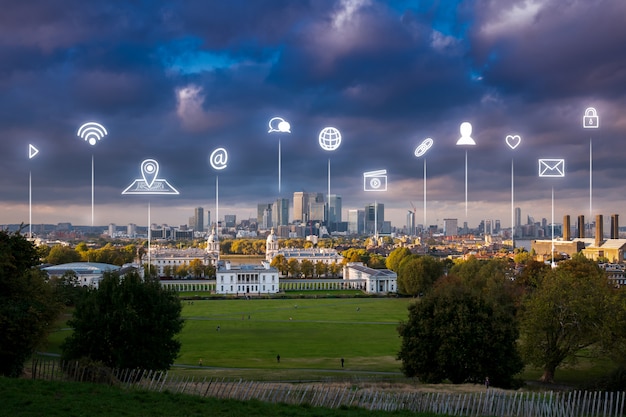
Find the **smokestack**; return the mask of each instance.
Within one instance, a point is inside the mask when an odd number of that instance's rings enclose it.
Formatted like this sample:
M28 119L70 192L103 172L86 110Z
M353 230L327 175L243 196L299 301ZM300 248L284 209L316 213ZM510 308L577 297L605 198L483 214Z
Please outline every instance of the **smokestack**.
M595 246L598 247L600 246L603 240L603 216L600 214L596 216L596 227L595 242Z
M570 217L569 215L565 215L563 219L563 232L562 230L563 237L563 241L567 241L571 240L570 231Z
M578 238L585 238L585 226L584 215L579 215L578 218Z
M619 224L618 219L619 215L614 213L611 217L611 225L610 238L613 239L619 239Z

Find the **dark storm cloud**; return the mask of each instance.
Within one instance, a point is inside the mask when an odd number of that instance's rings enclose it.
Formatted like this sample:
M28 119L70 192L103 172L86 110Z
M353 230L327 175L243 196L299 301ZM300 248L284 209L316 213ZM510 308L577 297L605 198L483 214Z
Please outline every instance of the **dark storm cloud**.
M537 179L537 157L562 157L568 160L568 177L558 184L583 200L588 182L589 133L581 130L582 113L590 104L599 108L603 127L594 138L594 173L599 194L607 192L611 178L624 178L626 169L614 152L626 126L622 110L624 103L626 30L622 22L626 6L620 1L518 1L390 2L359 0L255 1L84 2L67 0L62 2L32 2L4 7L0 20L0 152L6 157L0 169L0 183L4 203L23 204L28 170L33 171L39 202L59 207L89 204L91 157L95 160L97 201L121 208L138 200L119 195L138 176L142 159L157 158L164 176L181 191L181 196L154 201L155 206L186 207L213 205L216 174L208 165L210 151L223 145L230 153L229 169L219 173L220 201L228 207L253 207L278 197L278 136L267 133L269 118L280 115L291 123L292 133L281 136L283 196L297 191L327 192L327 163L331 162L331 192L344 195L344 208L360 207L375 196L363 194L363 171L388 169L391 190L383 196L387 206L401 209L420 198L423 160L413 156L414 148L429 136L436 141L427 155L430 197L447 210L457 210L463 198L465 150L455 146L461 121L472 122L477 146L468 150L470 200L500 206L507 204L511 159L515 159L516 186L520 200L544 199L543 189L551 185ZM75 132L82 123L94 120L105 125L110 134L94 147L81 142ZM336 126L344 136L339 150L323 152L316 139L324 126ZM504 142L505 135L519 133L524 141L513 153ZM27 144L34 143L41 151L36 160L26 161Z

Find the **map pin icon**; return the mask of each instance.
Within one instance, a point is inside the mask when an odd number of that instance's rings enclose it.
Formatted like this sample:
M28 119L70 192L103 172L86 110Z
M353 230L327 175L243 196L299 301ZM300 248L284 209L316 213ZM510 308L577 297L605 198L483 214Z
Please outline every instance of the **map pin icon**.
M141 166L141 170L143 178L147 184L148 188L151 188L157 176L159 168L157 161L152 159L147 159L142 162Z

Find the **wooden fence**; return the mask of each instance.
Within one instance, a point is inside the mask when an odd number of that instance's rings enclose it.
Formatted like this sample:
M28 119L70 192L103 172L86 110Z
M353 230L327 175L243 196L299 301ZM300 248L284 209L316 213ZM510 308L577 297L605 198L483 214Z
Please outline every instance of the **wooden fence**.
M506 392L495 389L474 393L440 393L360 387L349 384L327 383L290 384L284 383L206 378L199 379L189 376L181 376L159 371L135 370L122 370L84 366L77 363L63 363L58 361L37 359L32 362L32 379L107 383L127 388L134 388L160 392L164 391L225 399L248 400L255 399L260 401L330 408L353 407L384 411L407 410L459 416L536 417L623 417L626 404L626 392L573 391L565 392Z

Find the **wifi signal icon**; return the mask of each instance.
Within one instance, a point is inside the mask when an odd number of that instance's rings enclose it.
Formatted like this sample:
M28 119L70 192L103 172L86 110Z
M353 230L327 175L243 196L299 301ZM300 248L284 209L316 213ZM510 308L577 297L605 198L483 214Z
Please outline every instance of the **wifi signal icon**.
M82 138L86 141L92 146L96 144L100 139L108 134L107 130L100 124L95 122L89 122L82 125L78 130L77 135Z

